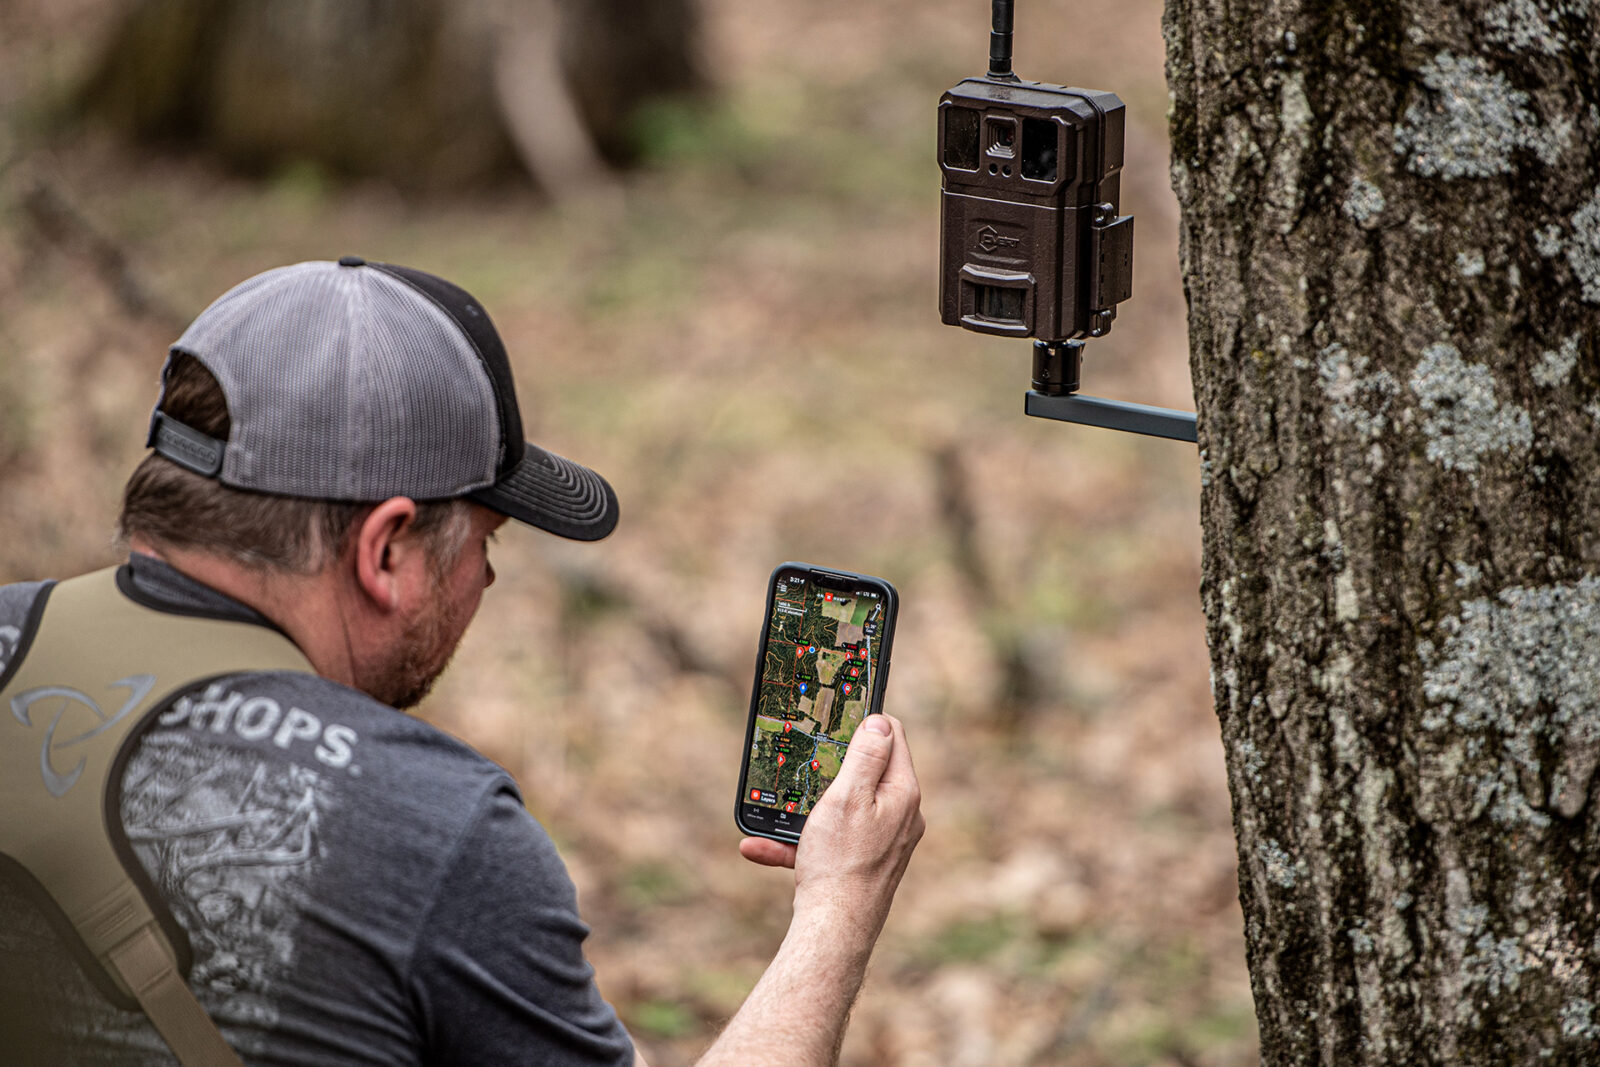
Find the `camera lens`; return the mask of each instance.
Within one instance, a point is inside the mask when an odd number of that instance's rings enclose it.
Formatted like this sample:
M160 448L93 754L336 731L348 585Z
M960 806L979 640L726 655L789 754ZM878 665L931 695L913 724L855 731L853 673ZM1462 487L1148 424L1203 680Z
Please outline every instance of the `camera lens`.
M988 155L1010 158L1014 155L1017 132L1016 120L1011 118L1001 118L991 117L988 121Z

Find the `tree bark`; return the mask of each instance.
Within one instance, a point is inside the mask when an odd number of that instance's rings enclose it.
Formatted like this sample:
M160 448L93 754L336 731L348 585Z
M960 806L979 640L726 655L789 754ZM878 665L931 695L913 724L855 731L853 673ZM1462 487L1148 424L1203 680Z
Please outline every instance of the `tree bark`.
M1600 1063L1599 812L1593 799L1600 730L1600 5L1587 0L1168 0L1166 14L1173 156L1202 462L1203 599L1238 842L1240 891L1264 1061L1272 1064Z

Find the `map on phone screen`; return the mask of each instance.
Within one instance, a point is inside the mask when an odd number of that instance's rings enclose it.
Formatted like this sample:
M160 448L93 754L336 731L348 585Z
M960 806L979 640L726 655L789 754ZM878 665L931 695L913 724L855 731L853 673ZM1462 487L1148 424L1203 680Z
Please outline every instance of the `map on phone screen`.
M848 742L866 715L879 668L879 639L883 629L885 605L878 594L866 591L845 592L820 588L805 579L790 577L776 581L745 788L745 802L803 815L810 811L829 783L838 775Z

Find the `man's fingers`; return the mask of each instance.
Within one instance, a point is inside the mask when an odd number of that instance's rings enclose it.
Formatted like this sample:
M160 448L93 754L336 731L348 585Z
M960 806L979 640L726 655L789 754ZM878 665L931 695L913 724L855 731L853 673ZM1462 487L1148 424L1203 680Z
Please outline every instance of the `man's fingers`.
M758 837L746 837L740 841L740 852L746 859L762 865L791 868L795 867L796 848L794 844Z

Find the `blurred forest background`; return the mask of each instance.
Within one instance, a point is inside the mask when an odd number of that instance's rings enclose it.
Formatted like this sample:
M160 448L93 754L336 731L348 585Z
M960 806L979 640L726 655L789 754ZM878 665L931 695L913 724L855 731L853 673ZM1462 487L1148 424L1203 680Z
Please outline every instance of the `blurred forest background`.
M742 862L731 815L764 581L776 562L795 558L888 576L904 597L889 708L908 722L930 827L902 888L844 1047L848 1065L1244 1065L1257 1059L1228 804L1199 607L1198 461L1192 446L1025 418L1029 347L939 326L934 106L942 89L985 68L987 0L759 0L394 3L0 0L0 581L68 574L111 562L118 488L138 459L164 349L206 303L251 273L293 261L353 254L418 266L466 285L489 307L511 351L530 437L607 473L624 503L622 527L598 546L507 530L495 550L500 579L424 715L510 768L563 851L578 885L600 983L658 1067L691 1063L756 980L787 925L791 876ZM1020 6L1015 66L1024 77L1116 90L1130 114L1123 209L1137 216L1135 296L1086 358L1084 392L1191 408L1167 146L1159 0L1034 0ZM358 20L298 37L318 10ZM167 30L127 21L161 8ZM273 67L272 39L301 69ZM340 97L358 119L323 108Z

